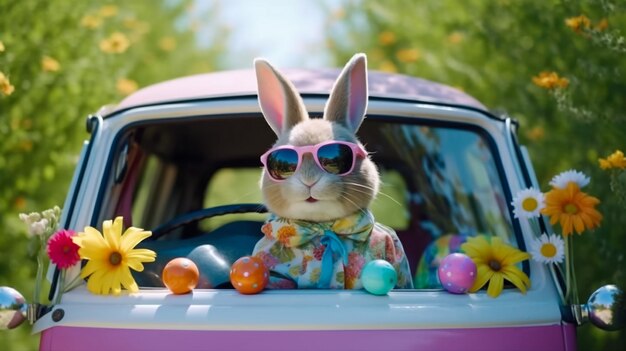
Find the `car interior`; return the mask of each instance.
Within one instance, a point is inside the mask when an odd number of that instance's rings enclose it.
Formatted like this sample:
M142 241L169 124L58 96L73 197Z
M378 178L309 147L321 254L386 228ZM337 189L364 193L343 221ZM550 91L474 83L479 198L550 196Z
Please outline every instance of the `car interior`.
M231 264L239 258L251 254L255 244L262 236L261 227L267 214L262 202L258 183L262 170L259 156L273 145L275 136L260 114L205 116L148 121L130 125L118 134L110 163L106 193L101 207L99 221L120 215L124 216L125 226L141 227L154 233L138 246L157 251L157 261L146 264L144 272L132 272L141 288L163 287L160 276L166 263L176 257L188 257L196 263L200 271L199 288L230 288L229 273ZM439 288L436 273L438 262L443 256L458 250L465 237L481 233L501 236L515 245L516 240L507 204L508 190L503 188L502 176L494 145L487 133L478 127L417 118L386 116L368 116L358 132L358 136L381 172L381 191L371 208L377 221L393 228L400 237L411 267L416 289Z

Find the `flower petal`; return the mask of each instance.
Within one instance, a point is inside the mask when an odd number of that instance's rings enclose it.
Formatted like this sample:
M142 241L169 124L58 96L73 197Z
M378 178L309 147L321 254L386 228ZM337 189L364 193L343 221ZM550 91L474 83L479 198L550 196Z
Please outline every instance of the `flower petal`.
M130 227L125 232L122 237L121 250L123 252L127 252L134 248L138 243L151 236L153 234L149 231L144 231L140 228Z
M526 293L527 287L530 287L530 281L524 272L520 270L514 266L506 266L501 271L505 279L509 281L513 284L524 294Z
M154 251L147 249L134 249L129 252L126 254L127 259L135 259L144 262L151 262L155 261L156 254Z
M123 217L116 217L113 222L109 221L105 221L103 224L103 228L104 236L108 245L112 249L116 249L116 250L120 248L122 228L123 224Z
M136 292L140 289L139 288L137 284L133 278L131 273L129 269L127 267L123 267L125 268L121 271L120 280L120 281L124 288L130 291L131 292Z
M487 292L488 295L495 298L499 296L503 289L503 277L501 273L494 273L490 280L490 281Z
M486 283L490 280L494 273L487 265L483 264L479 265L477 265L477 276L475 281L474 284L470 290L470 292L475 292L482 288Z

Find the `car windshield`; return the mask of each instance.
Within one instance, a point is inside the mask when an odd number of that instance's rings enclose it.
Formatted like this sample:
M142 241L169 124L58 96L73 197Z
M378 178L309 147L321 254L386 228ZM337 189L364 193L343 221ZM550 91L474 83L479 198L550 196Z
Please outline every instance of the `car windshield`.
M408 258L416 289L440 287L436 272L440 260L449 253L458 251L467 237L482 234L500 237L513 246L517 244L507 203L508 190L504 188L501 166L495 155L495 147L486 131L476 126L453 124L418 119L377 116L367 118L357 134L381 172L381 191L371 207L377 221L392 228L397 232ZM259 180L261 169L259 158L273 143L275 137L259 115L249 116L232 116L149 123L124 131L119 143L115 171L111 173L111 204L103 207L103 217L122 214L132 217L132 225L153 230L167 222L205 208L245 203L261 203ZM171 258L184 256L203 261L202 257L214 256L220 259L202 263L201 270L222 270L220 277L208 272L199 287L212 288L229 287L227 267L239 257L251 253L255 243L262 237L261 228L267 214L232 214L194 221L177 227L153 241L146 241L145 246L157 250L157 262L147 265L144 273L135 275L141 286L162 286L159 276L165 263Z

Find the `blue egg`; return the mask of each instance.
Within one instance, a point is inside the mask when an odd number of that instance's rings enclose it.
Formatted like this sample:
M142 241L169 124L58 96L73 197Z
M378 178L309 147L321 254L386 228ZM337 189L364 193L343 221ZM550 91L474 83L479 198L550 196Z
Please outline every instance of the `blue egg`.
M397 273L393 266L389 262L379 259L370 262L365 265L361 273L361 280L365 290L374 295L385 295L396 286L398 278Z

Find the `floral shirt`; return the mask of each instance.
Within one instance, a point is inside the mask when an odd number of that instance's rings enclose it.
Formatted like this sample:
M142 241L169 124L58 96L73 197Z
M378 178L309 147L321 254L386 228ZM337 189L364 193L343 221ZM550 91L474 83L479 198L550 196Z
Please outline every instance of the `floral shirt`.
M359 289L363 288L360 278L362 268L371 260L382 259L392 264L398 274L398 282L395 288L412 288L413 284L409 265L400 241L393 229L375 222L372 214L368 211L361 211L350 216L329 222L311 222L287 219L271 215L261 229L265 236L255 246L253 255L262 259L271 272L269 288L320 288L343 289Z

